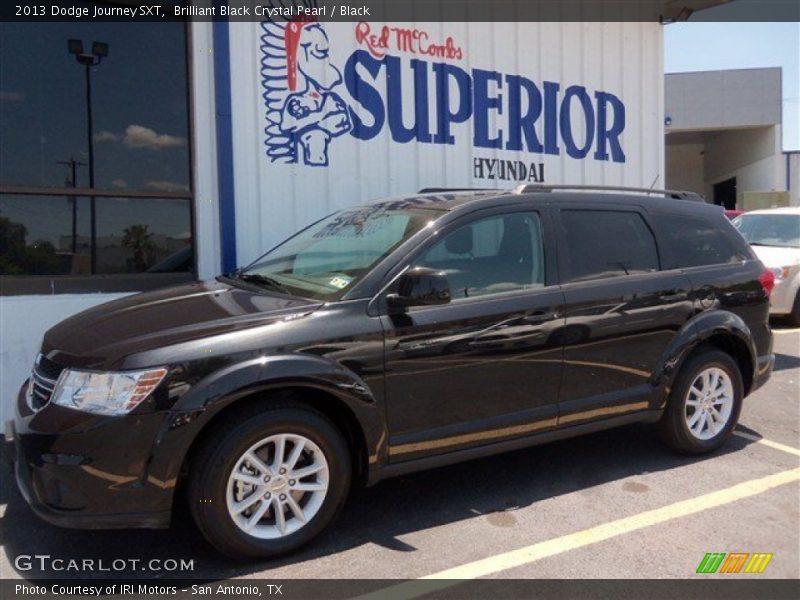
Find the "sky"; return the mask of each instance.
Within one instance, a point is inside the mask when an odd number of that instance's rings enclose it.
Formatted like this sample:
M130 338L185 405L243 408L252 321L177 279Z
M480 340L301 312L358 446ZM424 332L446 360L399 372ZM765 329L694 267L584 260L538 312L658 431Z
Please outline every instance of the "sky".
M785 151L800 150L800 23L706 22L688 22L668 24L665 28L665 73L726 69L765 67L783 67L783 147ZM708 10L720 12L727 7Z

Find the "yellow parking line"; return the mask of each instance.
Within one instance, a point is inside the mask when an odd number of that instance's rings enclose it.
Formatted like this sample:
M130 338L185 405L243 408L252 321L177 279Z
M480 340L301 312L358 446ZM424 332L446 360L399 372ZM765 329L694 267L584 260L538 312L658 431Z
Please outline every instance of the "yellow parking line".
M800 328L794 328L792 329L785 329L779 330L773 329L771 333L781 335L784 334L793 334L800 333Z
M728 504L763 493L780 486L800 481L800 468L795 468L761 478L743 482L727 488L651 510L598 525L594 527L472 562L423 577L424 580L439 580L420 587L420 581L410 581L377 591L361 598L412 598L459 584L457 580L466 580L487 576L642 529Z
M800 457L800 449L777 442L744 432L739 431L735 431L734 434L741 437L745 438L771 448L776 449Z

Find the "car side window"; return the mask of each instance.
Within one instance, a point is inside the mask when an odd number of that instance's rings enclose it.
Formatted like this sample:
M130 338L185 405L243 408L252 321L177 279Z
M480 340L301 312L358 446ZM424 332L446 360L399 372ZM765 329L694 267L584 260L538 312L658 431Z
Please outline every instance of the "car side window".
M468 298L544 286L544 254L541 224L538 214L534 212L517 212L483 218L462 226L449 233L415 261L415 265L444 271L448 277L453 301Z
M561 210L561 223L566 252L564 282L582 281L659 271L658 251L654 237L641 215L635 212L595 210L569 210Z
M669 243L669 251L666 257L665 268L685 268L736 263L748 258L728 237L725 232L718 227L704 220L682 215L659 215L658 220L660 229Z

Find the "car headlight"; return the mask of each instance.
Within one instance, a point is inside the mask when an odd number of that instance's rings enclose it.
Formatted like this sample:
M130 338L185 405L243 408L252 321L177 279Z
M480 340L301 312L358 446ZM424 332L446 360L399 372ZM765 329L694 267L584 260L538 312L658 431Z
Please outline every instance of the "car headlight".
M57 405L90 413L114 416L127 414L142 402L158 385L167 373L165 367L141 371L115 372L93 372L67 369L60 376L52 394L51 401Z

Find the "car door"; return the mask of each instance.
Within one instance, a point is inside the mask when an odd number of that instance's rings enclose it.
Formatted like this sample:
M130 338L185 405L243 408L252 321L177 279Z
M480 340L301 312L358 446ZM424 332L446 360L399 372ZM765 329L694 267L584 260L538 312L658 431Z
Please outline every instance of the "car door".
M563 326L562 295L554 281L555 253L544 251L554 243L547 217L542 211L505 208L501 210L485 211L462 218L439 232L407 262L409 267L423 266L447 273L453 299L446 305L413 307L403 313L382 315L386 342L386 397L390 462L397 462L527 435L556 426L558 390L561 378L561 346L553 334Z
M565 299L564 360L563 380L559 397L559 427L654 408L656 399L650 378L662 354L676 333L691 316L690 282L680 270L662 270L656 241L644 211L626 206L600 208L590 205L559 206L554 215L559 235L559 258L560 278Z

